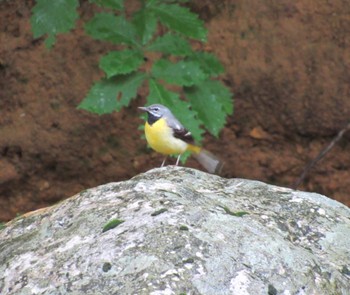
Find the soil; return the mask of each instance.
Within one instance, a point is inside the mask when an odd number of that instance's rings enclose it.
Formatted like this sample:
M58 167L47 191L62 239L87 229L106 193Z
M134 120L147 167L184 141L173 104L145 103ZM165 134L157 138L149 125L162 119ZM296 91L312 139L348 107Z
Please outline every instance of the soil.
M293 1L229 0L221 1L197 0L191 2L191 7L205 22L209 32L208 43L203 48L217 55L225 66L226 73L221 78L234 94L235 112L217 139L207 135L204 144L210 151L220 155L226 162L224 176L254 179L290 188L308 163L318 155L350 120L350 7L346 0L297 0ZM34 41L29 22L34 1L24 0L1 0L0 6L0 221L10 220L19 214L55 203L85 189L109 182L125 180L159 165L163 157L147 149L138 127L141 123L136 107L145 103L145 93L141 93L130 106L117 113L99 116L75 108L88 92L92 83L102 76L97 64L99 58L113 47L93 40L84 34L83 21L79 21L73 32L58 36L56 45L50 50L45 49L43 38ZM350 206L350 135L346 134L307 175L299 189L321 193ZM87 20L92 14L88 1L81 1L81 20ZM201 169L192 158L185 166Z

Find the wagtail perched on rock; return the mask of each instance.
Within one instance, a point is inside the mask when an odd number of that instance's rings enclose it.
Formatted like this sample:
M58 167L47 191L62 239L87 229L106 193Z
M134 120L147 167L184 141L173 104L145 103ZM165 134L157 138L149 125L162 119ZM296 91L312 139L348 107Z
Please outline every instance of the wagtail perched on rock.
M162 167L165 163L166 159L168 155L178 155L176 165L178 165L181 155L186 151L190 151L201 165L210 173L220 173L223 163L218 158L208 151L194 144L193 138L191 134L176 118L167 107L160 104L154 104L147 107L139 107L139 109L148 113L148 118L145 124L145 135L148 143L153 150L166 156L161 166Z

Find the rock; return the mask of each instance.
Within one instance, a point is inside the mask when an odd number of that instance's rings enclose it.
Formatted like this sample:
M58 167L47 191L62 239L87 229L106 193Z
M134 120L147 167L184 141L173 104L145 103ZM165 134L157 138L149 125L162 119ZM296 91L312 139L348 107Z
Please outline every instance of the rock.
M108 184L84 191L52 207L25 215L8 223L0 232L0 294L216 294L350 294L350 209L343 205L322 195L291 190L254 181L239 179L225 179L191 169L169 166L150 171L123 182Z

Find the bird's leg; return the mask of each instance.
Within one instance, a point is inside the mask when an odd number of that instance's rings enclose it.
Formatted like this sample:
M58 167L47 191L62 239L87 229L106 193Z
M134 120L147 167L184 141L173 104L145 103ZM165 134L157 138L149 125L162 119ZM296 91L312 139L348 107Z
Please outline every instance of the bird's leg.
M176 164L174 165L178 166L181 155L180 153L179 156L177 158Z
M167 157L166 155L160 167L163 167L166 161Z

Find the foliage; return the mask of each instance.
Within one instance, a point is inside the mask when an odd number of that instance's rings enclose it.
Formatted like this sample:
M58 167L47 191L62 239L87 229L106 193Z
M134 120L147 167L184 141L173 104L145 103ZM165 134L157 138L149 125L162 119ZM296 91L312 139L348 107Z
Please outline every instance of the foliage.
M6 226L4 222L0 222L0 230L7 228L6 227Z
M108 222L108 223L104 225L102 232L105 232L112 229L116 227L124 222L125 221L117 219L113 219Z
M233 114L233 101L231 92L216 78L225 71L218 59L211 53L193 50L189 41L206 42L207 34L203 21L199 19L197 15L181 4L188 1L154 0L140 0L140 8L127 16L124 5L127 1L121 0L90 0L90 4L100 6L99 12L94 15L85 25L85 32L93 38L121 46L118 51L111 51L100 59L99 65L106 76L93 85L84 100L80 103L79 108L99 114L103 114L118 111L136 97L139 89L145 86L149 89L147 104L156 103L161 103L169 107L185 126L192 132L195 139L200 140L204 125L210 133L216 136L224 125L227 115ZM79 4L78 0L37 0L31 21L34 37L47 36L45 43L49 48L54 44L56 34L67 32L74 27L78 14L77 9ZM155 52L159 59L149 61L146 57ZM151 67L144 66L148 62L153 62Z
M233 216L240 217L244 216L245 215L249 214L248 212L244 211L240 211L234 212L230 210L227 206L219 206L224 209L225 213Z
M45 0L39 0L33 10L32 9L33 15L31 18L31 22L34 38L37 38L46 34L49 35L45 41L46 46L50 48L55 42L55 38L56 34L61 33L67 32L72 29L77 18L78 14L76 10L79 4L78 0L61 0L57 1Z

